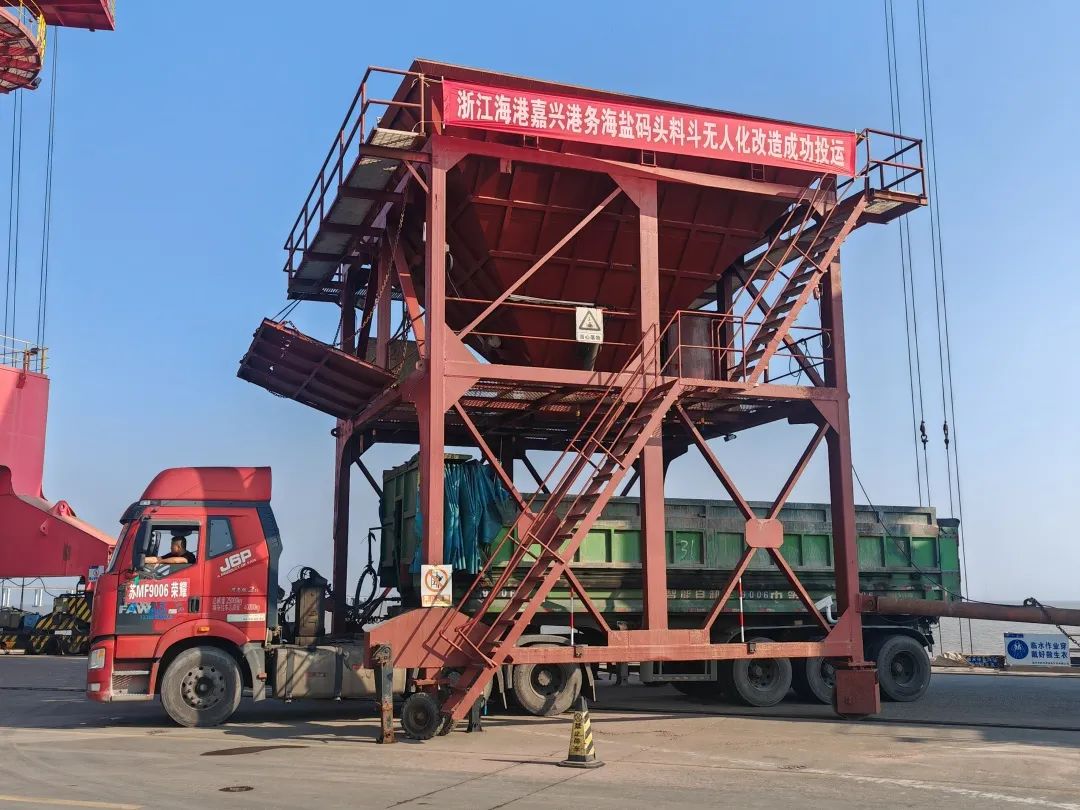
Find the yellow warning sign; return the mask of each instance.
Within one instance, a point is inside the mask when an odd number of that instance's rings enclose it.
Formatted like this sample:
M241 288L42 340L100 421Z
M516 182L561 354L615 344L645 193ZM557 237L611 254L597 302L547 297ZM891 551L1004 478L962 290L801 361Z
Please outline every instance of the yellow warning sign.
M591 307L576 307L576 341L584 343L603 343L604 337L602 309Z

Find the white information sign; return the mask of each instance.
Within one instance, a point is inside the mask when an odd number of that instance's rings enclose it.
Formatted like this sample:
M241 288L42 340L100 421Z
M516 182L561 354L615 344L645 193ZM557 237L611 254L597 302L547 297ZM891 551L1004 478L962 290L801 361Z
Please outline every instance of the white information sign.
M452 565L421 565L421 607L452 607Z
M603 313L600 308L586 307L576 307L576 342L598 344L603 343L604 338L603 323Z
M1004 633L1005 666L1070 666L1070 658L1068 638L1061 634Z

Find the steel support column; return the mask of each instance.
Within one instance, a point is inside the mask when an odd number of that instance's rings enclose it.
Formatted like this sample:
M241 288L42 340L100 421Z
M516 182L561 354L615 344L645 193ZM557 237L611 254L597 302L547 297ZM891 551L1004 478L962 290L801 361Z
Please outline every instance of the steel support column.
M345 601L348 590L348 566L351 471L354 444L350 433L344 427L345 423L339 420L335 448L333 519L333 540L332 585L333 590L332 629L335 633L343 631L346 605Z
M333 550L331 583L334 595L332 606L332 631L339 632L343 631L348 589L348 570L351 470L355 446L352 440L351 426L344 420L338 420L335 432L335 450L332 536ZM356 350L356 313L355 308L356 286L356 270L351 267L345 271L339 299L341 343L342 351L353 354Z
M823 276L821 318L823 327L832 337L826 350L825 384L836 392L834 401L819 405L830 426L825 435L828 452L836 595L840 619L832 634L843 632L851 646L851 664L837 668L834 708L842 715L861 716L880 712L880 698L875 667L865 662L859 599L859 570L852 467L848 394L844 337L841 271L839 260L835 260Z
M420 508L423 516L421 561L426 564L441 564L443 559L445 413L447 408L445 385L445 347L446 343L445 306L446 274L446 180L448 161L444 153L433 151L429 176L429 191L426 202L425 283L425 339L423 352L424 376L416 406L420 423Z
M391 331L391 310L392 302L390 277L391 273L389 249L384 247L379 254L377 262L378 276L380 287L385 289L384 293L380 300L376 302L376 339L375 364L385 369L389 367L389 342Z
M651 631L668 628L667 581L667 561L665 535L664 475L665 471L661 428L646 444L637 462L637 470L640 474L641 534L641 552L643 583L643 626ZM638 208L639 236L639 322L643 356L650 359L645 378L645 387L657 384L660 368L660 352L654 350L654 342L659 340L661 326L660 319L659 259L657 193L658 183L651 180L618 178L619 183Z

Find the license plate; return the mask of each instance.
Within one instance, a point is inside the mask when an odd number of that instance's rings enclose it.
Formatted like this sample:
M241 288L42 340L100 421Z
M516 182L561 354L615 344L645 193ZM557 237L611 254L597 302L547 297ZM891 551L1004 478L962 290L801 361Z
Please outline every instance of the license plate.
M73 631L69 629L65 630L58 630L54 631L54 635L61 636L72 636Z

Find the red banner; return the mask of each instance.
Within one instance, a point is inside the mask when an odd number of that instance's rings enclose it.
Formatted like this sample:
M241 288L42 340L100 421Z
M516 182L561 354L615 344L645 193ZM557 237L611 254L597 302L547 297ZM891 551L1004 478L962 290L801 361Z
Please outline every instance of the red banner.
M444 124L599 144L707 157L748 163L813 170L851 176L855 174L855 133L741 117L644 106L612 100L597 100L523 90L501 88L443 80Z

